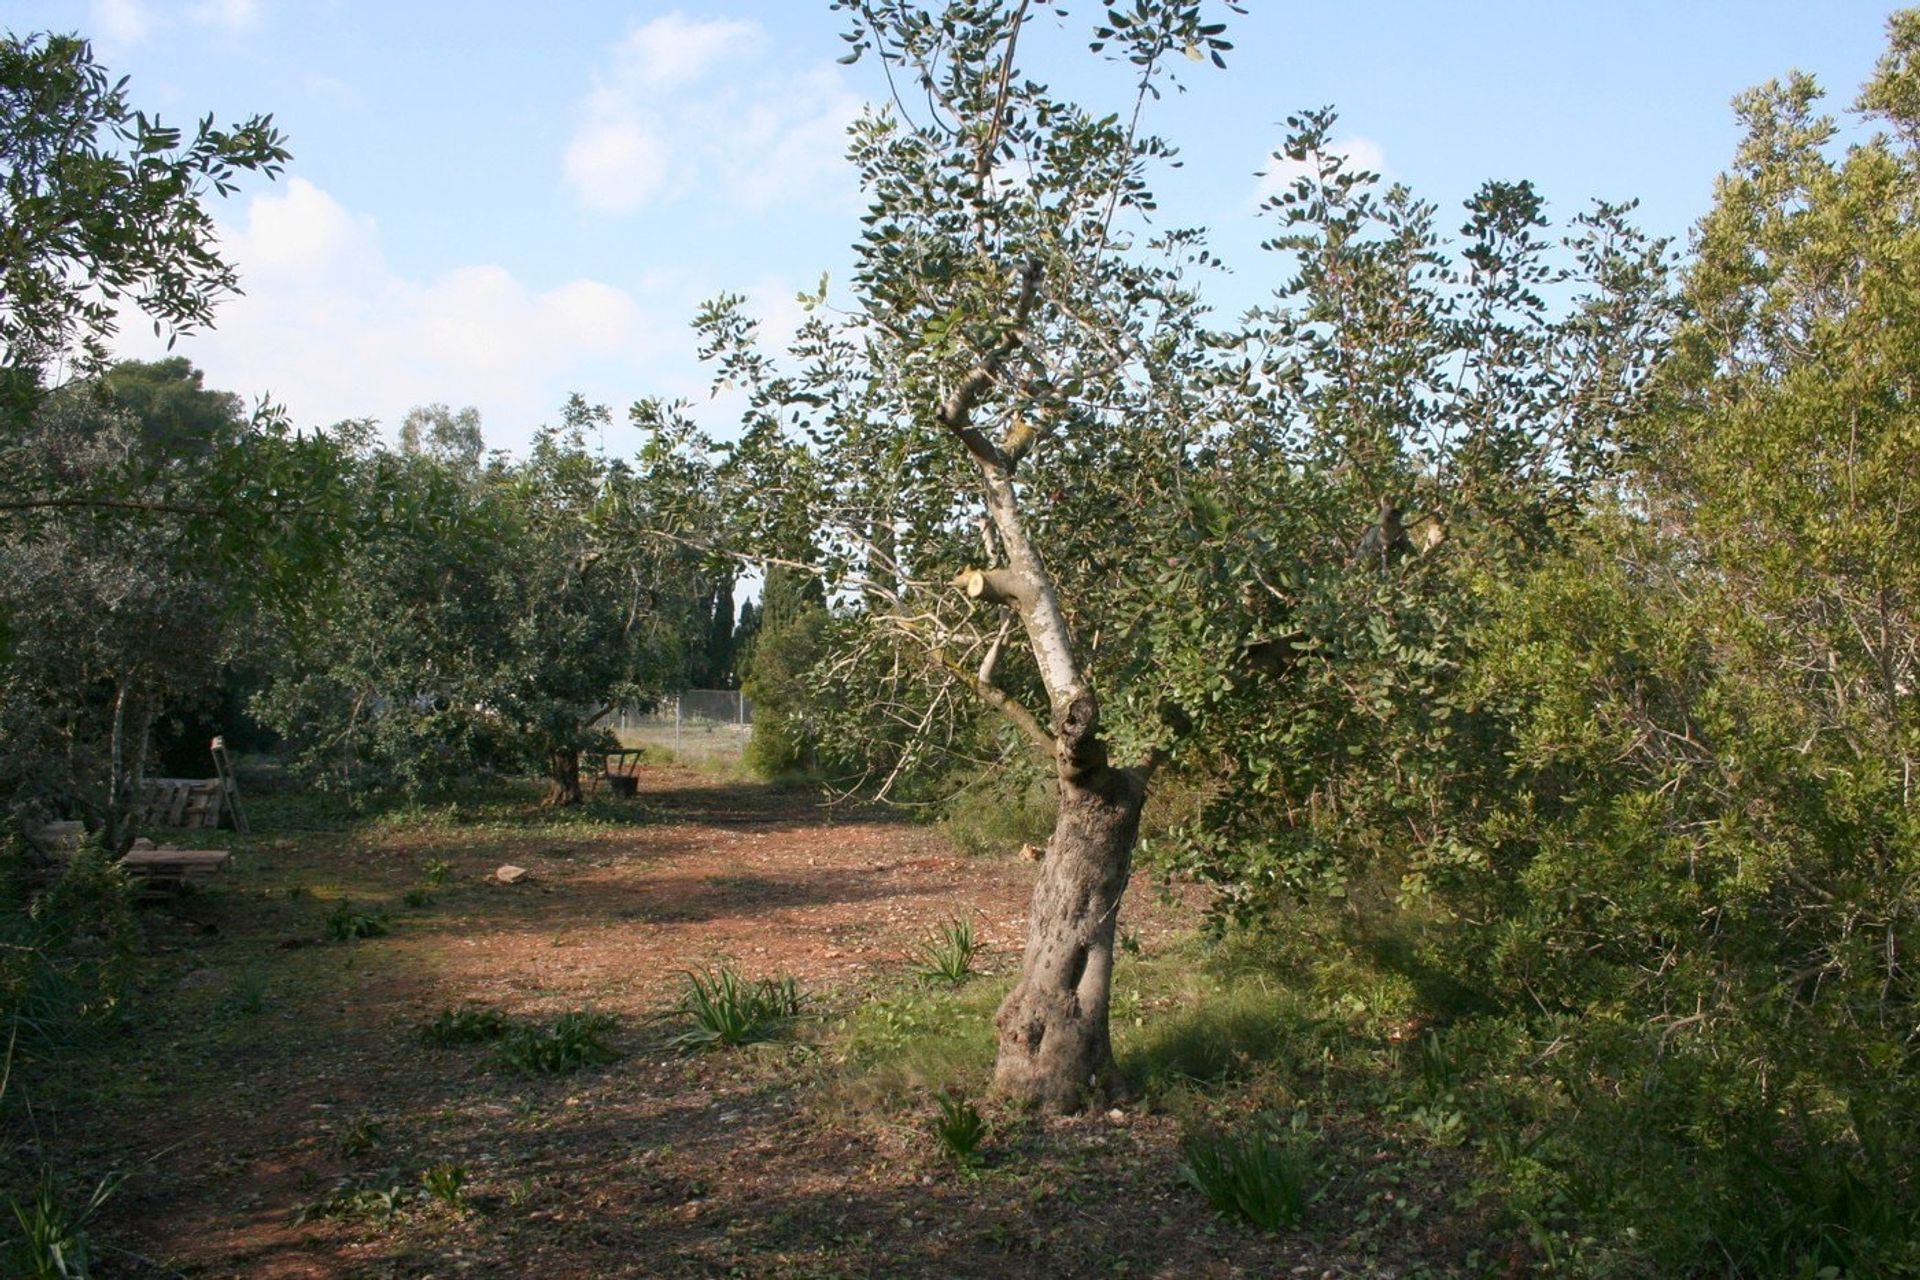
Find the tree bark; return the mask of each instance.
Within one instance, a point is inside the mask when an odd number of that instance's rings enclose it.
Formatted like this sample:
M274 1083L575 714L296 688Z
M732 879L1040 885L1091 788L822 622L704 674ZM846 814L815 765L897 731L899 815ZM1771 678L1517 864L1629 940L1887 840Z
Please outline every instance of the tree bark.
M1067 1113L1110 1098L1114 1088L1109 1012L1116 926L1147 788L1141 773L1098 762L1089 767L1064 764L1071 750L1062 732L1059 812L1031 901L1022 977L996 1014L999 1043L994 1090L1050 1113Z
M552 748L547 755L549 780L545 804L556 807L584 804L584 798L581 780L579 750L571 748Z

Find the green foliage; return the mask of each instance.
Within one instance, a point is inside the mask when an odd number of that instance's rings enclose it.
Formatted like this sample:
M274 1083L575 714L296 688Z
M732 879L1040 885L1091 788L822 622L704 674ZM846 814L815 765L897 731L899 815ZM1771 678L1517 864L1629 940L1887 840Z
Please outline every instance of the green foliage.
M794 978L747 980L730 964L683 971L684 989L675 1013L689 1023L686 1029L671 1038L671 1045L685 1053L736 1047L775 1036L800 1014L803 1001Z
M9 856L0 862L0 951L0 1011L12 1051L30 1060L58 1059L85 1046L121 1009L133 946L140 935L133 914L133 890L125 875L93 840L88 840L48 887L31 887L20 844L9 840Z
M508 1033L510 1022L498 1010L483 1006L469 1004L456 1007L444 1008L432 1019L419 1027L419 1035L424 1042L435 1047L448 1047L496 1040Z
M1316 1169L1296 1112L1295 1123L1286 1131L1278 1131L1269 1123L1257 1122L1241 1133L1198 1132L1189 1136L1183 1144L1184 1160L1177 1173L1184 1182L1201 1192L1218 1213L1238 1216L1270 1233L1298 1228L1303 1222L1308 1204L1313 1197Z
M980 948L971 922L955 918L938 927L932 936L919 942L914 949L913 971L926 982L958 987L973 976L973 962Z
M943 1154L959 1166L969 1167L979 1160L979 1148L988 1133L988 1124L972 1102L966 1098L943 1092L936 1098L937 1112L932 1125L934 1135Z
M94 61L91 45L75 36L7 33L0 41L0 163L9 218L9 249L0 263L0 293L9 303L0 315L0 343L8 375L29 374L75 348L95 367L103 363L121 303L130 302L179 335L208 322L215 300L236 288L236 274L218 255L214 223L201 201L210 192L228 195L243 170L275 177L288 158L283 137L263 115L222 130L207 116L189 136L132 107L120 82Z
M9 1201L11 1221L7 1238L0 1242L0 1255L6 1259L6 1274L26 1280L85 1280L92 1275L92 1242L86 1229L122 1181L118 1176L101 1180L87 1197L76 1203L65 1194L49 1169L43 1166L34 1193L25 1201Z
M1051 778L1022 752L998 766L976 772L939 806L941 831L963 852L976 856L1004 856L1027 844L1044 846L1052 829L1057 809Z
M502 1037L495 1052L495 1061L506 1070L526 1074L563 1074L586 1068L603 1066L617 1060L621 1054L604 1040L618 1025L613 1015L579 1009L562 1015L547 1027L525 1025L515 1026Z
M341 1155L354 1159L384 1145L387 1139L385 1125L369 1116L362 1115L354 1118L339 1135L338 1145Z
M416 1192L400 1181L394 1169L373 1176L351 1175L340 1179L323 1194L297 1209L292 1223L298 1227L312 1221L366 1219L386 1221L402 1211L416 1196Z
M390 931L388 914L383 910L369 912L358 910L350 899L339 899L323 920L323 936L329 941L344 942L387 935Z
M428 884L434 887L444 887L452 882L454 872L451 864L441 858L432 858L422 864L421 871Z
M421 1179L423 1188L434 1200L447 1208L459 1211L467 1207L463 1192L468 1175L466 1166L453 1162L443 1162L432 1166L422 1172Z
M699 556L659 532L696 536L709 514L689 428L661 426L638 467L588 447L588 433L609 420L607 410L574 396L564 407L560 427L542 429L525 459L477 458L465 427L445 429L468 442L397 454L369 444L356 456L344 485L365 517L352 534L329 606L307 631L282 637L278 661L252 709L294 747L299 768L317 783L350 788L389 784L417 795L443 789L488 768L526 769L552 778L556 802L580 802L579 756L613 745L598 719L622 702L642 702L679 683L685 647L704 634L710 573Z
M407 908L415 910L423 909L431 904L433 900L432 896L427 890L417 887L406 889L401 900Z

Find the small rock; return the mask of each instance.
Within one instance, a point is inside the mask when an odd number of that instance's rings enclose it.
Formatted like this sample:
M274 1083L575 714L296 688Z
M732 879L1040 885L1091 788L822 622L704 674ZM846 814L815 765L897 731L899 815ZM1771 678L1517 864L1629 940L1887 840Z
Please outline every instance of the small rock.
M1117 1124L1123 1124L1126 1120L1126 1113L1121 1109L1117 1107L1110 1110L1107 1114L1107 1119L1111 1122Z
M501 883L510 885L521 883L529 878L530 873L527 869L510 864L504 864L498 868L494 874L494 878Z

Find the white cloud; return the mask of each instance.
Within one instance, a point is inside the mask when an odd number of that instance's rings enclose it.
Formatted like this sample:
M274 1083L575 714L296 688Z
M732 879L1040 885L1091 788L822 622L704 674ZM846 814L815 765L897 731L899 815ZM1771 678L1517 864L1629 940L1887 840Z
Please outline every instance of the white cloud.
M758 23L739 19L693 20L676 11L634 28L615 50L613 82L629 93L660 94L695 83L722 61L744 57L758 51L765 44L766 33Z
M620 215L699 191L714 193L739 207L757 210L781 201L816 199L841 171L846 129L862 105L832 67L794 71L770 64L769 38L759 23L735 19L698 20L676 11L633 28L608 54L564 152L562 166L566 181L586 209Z
M385 260L374 221L353 213L306 179L292 178L283 190L254 197L240 226L222 228L221 251L239 270L246 293L221 305L215 329L185 340L175 350L206 370L211 385L282 399L302 427L371 415L392 426L415 404L437 401L479 405L491 445L519 445L534 425L551 418L568 389L611 399L610 386L630 388L635 375L688 346L681 317L689 303L676 292L648 307L624 289L586 278L536 290L499 265L471 263L423 280L396 273ZM160 347L140 317L125 316L120 354L151 358Z
M1311 160L1294 161L1281 156L1269 159L1267 168L1260 175L1255 194L1256 201L1263 203L1290 190L1297 180L1314 172ZM1331 141L1326 148L1327 152L1343 157L1349 170L1363 170L1383 176L1388 172L1383 147L1377 142L1362 135Z
M157 28L183 19L196 26L221 28L233 32L250 31L259 25L261 14L260 0L198 0L185 6L158 10L146 0L91 0L89 8L89 29L107 43L123 47L138 45Z
M260 15L258 0L203 0L193 6L189 13L190 19L202 25L217 26L236 31L252 29L258 25Z
M668 178L668 151L646 120L635 118L609 118L588 124L569 142L564 159L565 176L587 208L607 212L627 212L641 207L661 192Z
M123 46L136 45L144 39L153 25L152 16L142 0L91 0L89 27L107 42Z

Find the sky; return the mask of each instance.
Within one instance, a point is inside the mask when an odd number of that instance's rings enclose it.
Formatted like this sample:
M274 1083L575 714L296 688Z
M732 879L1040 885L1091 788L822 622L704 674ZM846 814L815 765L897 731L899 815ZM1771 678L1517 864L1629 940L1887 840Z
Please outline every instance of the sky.
M246 296L226 300L212 330L176 344L219 387L280 402L302 427L372 416L393 432L411 405L478 406L490 446L519 449L575 390L614 409L609 450L638 447L624 409L639 397L687 398L722 433L729 404L710 400L689 322L700 302L724 292L744 294L776 342L802 314L794 296L827 273L839 301L863 204L843 155L846 124L886 90L872 61L840 66L842 19L822 0L528 4L511 0L10 0L0 24L12 31L79 31L113 73L129 75L131 103L172 123L272 112L294 155L279 182L251 181L215 208L225 256L238 267ZM1228 313L1259 301L1275 275L1257 246L1272 227L1256 215L1287 114L1329 104L1341 113L1336 139L1353 156L1452 211L1485 179L1531 179L1562 218L1596 198L1641 200L1641 225L1684 244L1739 136L1729 102L1738 91L1797 68L1816 75L1840 111L1879 58L1888 6L1851 0L1453 0L1348 0L1340 4L1250 0L1251 14L1231 20L1228 70L1194 69L1148 123L1181 149L1183 164L1159 185L1166 224L1207 227L1233 270L1214 295ZM1101 9L1077 3L1064 27L1051 17L1022 45L1026 70L1095 108L1126 105L1122 71L1086 51L1085 30ZM137 318L123 329L120 354L148 359L165 351Z

